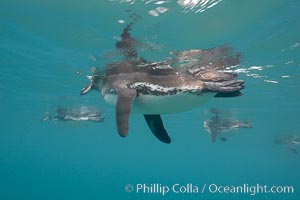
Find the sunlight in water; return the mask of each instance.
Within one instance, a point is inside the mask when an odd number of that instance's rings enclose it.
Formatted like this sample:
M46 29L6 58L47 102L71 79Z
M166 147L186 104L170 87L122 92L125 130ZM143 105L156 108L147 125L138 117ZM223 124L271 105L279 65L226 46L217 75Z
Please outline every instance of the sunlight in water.
M213 7L222 1L223 0L178 0L177 2L183 9L184 7L185 12L195 12L195 13L207 11L206 10Z
M207 10L208 9L213 7L221 2L223 0L178 0L176 4L183 8L185 14L186 13L190 12L195 13L201 13ZM163 0L139 0L142 2L146 5L159 5L154 9L148 10L148 14L153 15L151 16L157 17L161 14L162 14L170 10L170 7L165 7L161 5L167 4L170 6L174 1L173 2L169 0L161 1ZM138 0L116 0L121 3L125 3L134 4L138 2ZM110 0L113 1L115 0Z

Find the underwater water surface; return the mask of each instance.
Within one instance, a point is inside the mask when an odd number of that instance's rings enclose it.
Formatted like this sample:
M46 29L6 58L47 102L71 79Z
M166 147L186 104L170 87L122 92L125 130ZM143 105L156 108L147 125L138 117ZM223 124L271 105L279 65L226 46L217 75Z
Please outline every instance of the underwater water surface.
M1 92L0 117L0 199L149 199L300 199L300 119L300 2L296 0L241 1L237 0L181 0L177 1L139 0L72 0L49 0L39 1L1 0L0 5L0 88ZM115 108L107 104L96 90L81 97L80 92L90 81L85 77L91 74L91 67L101 68L111 62L116 53L115 44L119 39L123 29L131 22L135 22L130 34L150 48L140 52L144 58L154 61L162 60L169 56L169 52L193 49L207 49L222 45L229 45L242 54L241 65L234 69L245 82L244 95L234 98L214 98L206 104L188 112L161 116L172 140L171 144L160 143L151 133L142 115L131 115L129 135L122 139L117 132L115 122ZM86 106L101 111L101 120L61 120L60 108L80 109ZM217 114L222 120L218 128L217 138L214 143L205 122L213 123ZM253 190L257 185L270 187L275 186L276 192ZM236 127L237 122L251 123L251 128ZM242 186L244 192L234 192L233 187ZM228 192L223 191L226 186L232 189ZM290 191L283 191L285 186L289 186ZM168 188L168 193L162 193Z

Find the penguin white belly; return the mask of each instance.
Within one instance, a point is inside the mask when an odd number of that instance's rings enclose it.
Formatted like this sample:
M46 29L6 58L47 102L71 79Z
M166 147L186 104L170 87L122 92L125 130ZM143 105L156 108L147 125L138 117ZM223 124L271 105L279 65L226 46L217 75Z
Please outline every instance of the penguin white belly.
M178 94L170 95L159 96L149 95L140 95L136 97L132 105L132 113L149 114L169 114L182 112L187 111L202 105L211 99L216 93L205 93L201 95L197 95L189 93L176 93ZM115 106L117 99L117 95L109 94L104 94L104 100L110 104Z

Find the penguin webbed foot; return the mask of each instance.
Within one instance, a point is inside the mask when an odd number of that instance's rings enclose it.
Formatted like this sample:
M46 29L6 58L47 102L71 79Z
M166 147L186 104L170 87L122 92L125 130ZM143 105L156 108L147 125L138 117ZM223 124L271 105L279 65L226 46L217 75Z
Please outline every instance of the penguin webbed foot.
M164 143L169 144L171 143L171 139L168 134L165 128L164 127L162 120L160 115L156 114L157 115L151 115L145 114L144 117L150 129L157 139Z

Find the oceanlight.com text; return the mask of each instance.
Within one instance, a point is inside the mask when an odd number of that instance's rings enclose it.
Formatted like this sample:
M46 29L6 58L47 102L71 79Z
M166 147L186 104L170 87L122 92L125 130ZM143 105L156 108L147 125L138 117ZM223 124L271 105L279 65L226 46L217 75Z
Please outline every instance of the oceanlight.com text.
M292 186L270 186L258 184L254 185L245 184L236 186L237 185L227 186L215 184L210 184L208 187L208 191L209 193L234 194L248 194L254 196L252 195L261 194L293 194L294 192L294 187Z

